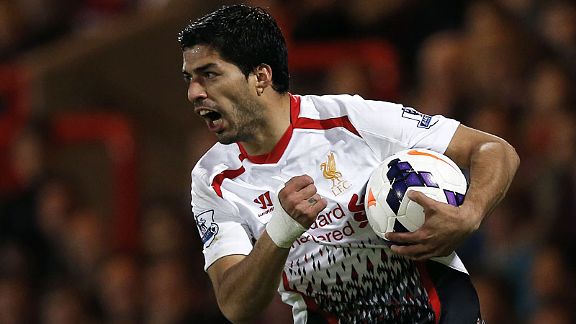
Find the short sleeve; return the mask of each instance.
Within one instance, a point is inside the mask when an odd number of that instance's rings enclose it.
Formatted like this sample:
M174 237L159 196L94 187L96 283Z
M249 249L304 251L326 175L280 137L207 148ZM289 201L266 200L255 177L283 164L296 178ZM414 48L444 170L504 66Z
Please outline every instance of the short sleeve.
M201 239L203 246L203 252L205 260L205 270L217 260L225 256L232 255L248 255L251 251L253 247L250 237L246 231L242 220L230 204L217 195L203 178L202 176L196 176L193 172L192 177L192 188L191 192L192 202L192 209L194 217Z

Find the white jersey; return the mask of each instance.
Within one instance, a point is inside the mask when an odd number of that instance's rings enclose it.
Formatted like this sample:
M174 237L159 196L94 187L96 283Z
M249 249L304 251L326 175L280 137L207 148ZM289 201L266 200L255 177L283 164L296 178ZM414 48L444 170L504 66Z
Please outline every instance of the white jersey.
M366 100L358 96L339 95L331 96L291 96L291 125L271 153L258 156L249 156L240 144L223 145L218 142L205 154L192 171L192 205L195 218L204 245L205 269L221 257L237 254L248 255L270 219L274 207L272 198L288 179L294 176L306 174L313 178L319 194L328 201L328 206L318 215L315 224L293 243L285 265L279 290L284 301L292 306L295 323L312 322L316 316L343 322L373 322L385 320L399 323L409 319L414 322L433 321L435 312L426 283L416 263L390 253L385 241L377 236L368 225L363 202L366 184L372 171L383 160L394 153L407 148L424 148L444 153L459 123L442 116L429 116L398 104ZM439 261L461 271L466 271L455 255Z

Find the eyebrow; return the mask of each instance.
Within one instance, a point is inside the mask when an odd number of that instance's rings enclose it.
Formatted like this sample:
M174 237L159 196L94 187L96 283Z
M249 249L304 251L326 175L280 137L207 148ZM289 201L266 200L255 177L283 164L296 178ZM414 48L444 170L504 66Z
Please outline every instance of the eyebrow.
M209 69L217 66L217 64L215 63L207 63L207 64L200 66L194 69L193 71L197 73L199 72L203 72ZM182 70L183 75L186 76L190 76L192 75L188 72L184 70Z

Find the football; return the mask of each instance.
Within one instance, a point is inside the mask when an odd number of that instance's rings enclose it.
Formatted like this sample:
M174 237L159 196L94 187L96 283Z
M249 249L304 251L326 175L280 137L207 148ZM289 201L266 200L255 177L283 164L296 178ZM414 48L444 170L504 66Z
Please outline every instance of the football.
M409 149L397 153L384 160L372 173L367 184L365 199L365 203L368 222L372 228L383 239L386 232L397 232L416 231L424 222L425 218L423 208L418 204L410 200L406 194L410 189L422 192L431 198L457 207L463 203L467 187L467 181L461 170L451 159L444 155L436 152L424 149Z

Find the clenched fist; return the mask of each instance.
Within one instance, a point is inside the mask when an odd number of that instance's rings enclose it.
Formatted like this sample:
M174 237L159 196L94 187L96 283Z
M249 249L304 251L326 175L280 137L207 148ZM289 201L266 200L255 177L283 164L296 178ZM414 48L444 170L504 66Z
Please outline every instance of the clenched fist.
M288 181L286 182L284 187L278 194L278 198L283 208L290 216L304 227L309 228L314 222L319 213L327 206L327 201L318 194L317 193L317 189L312 178L308 175L294 176Z

